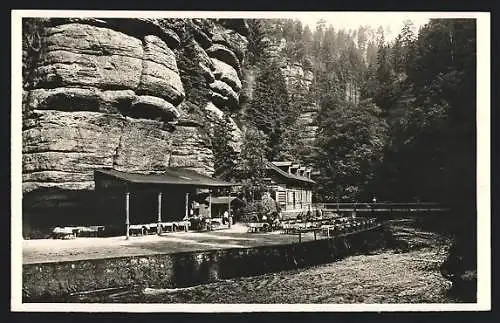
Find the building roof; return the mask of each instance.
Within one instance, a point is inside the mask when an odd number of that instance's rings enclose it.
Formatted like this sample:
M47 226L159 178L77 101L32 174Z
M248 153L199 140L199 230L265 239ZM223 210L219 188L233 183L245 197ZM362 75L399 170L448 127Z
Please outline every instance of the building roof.
M304 182L313 184L316 182L311 179L307 177L301 176L296 175L285 172L278 167L273 163L267 163L267 167L272 170L279 174L281 176L291 180Z
M273 161L272 163L276 166L280 167L287 166L291 166L292 164L292 162L290 161Z
M199 187L224 187L235 186L236 184L220 180L204 175L198 173L192 170L184 168L174 168L167 168L164 172L157 174L144 174L124 172L112 169L101 169L95 170L95 173L107 175L119 180L129 183L136 184L176 185L187 185Z

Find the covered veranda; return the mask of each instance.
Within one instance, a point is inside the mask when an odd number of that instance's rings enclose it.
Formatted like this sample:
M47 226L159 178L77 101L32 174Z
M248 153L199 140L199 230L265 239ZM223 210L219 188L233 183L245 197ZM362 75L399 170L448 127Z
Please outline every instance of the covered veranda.
M101 213L104 222L117 229L117 234L122 234L125 227L125 236L128 240L132 232L136 232L153 229L159 235L170 229L181 228L187 231L189 226L189 219L193 216L212 218L211 203L213 192L225 192L228 208L231 203L230 190L235 184L210 177L186 168L168 168L160 174L144 174L119 171L114 169L99 169L94 171L95 189L97 200L97 208ZM199 196L205 197L208 193L207 204L201 202L199 212L195 215L192 211L194 204L198 204Z

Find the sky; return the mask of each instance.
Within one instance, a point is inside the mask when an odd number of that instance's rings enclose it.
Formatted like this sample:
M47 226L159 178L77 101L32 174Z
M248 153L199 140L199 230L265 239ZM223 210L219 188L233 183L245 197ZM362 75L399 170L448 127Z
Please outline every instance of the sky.
M386 40L393 40L401 30L404 21L409 19L415 24L415 32L418 32L419 27L425 25L433 15L423 13L393 12L389 13L385 12L360 12L352 13L316 12L314 13L304 14L296 17L301 21L303 25L308 25L312 31L315 30L316 22L321 19L325 19L327 28L331 24L336 29L353 29L357 29L361 26L369 26L376 30L380 25L384 28Z

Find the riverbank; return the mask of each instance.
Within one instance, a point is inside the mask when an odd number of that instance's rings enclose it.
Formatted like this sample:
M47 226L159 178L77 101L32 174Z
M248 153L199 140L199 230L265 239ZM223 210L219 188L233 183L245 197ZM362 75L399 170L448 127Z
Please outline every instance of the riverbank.
M131 291L119 294L109 295L100 300L108 302L169 303L320 303L344 304L349 303L453 303L461 301L448 296L450 284L439 272L439 265L447 255L434 248L426 248L405 253L395 253L389 249L378 254L352 256L336 262L299 270L285 271L251 277L224 280L212 283L181 289L147 289L140 291ZM80 301L90 301L89 297L82 297Z
M162 289L158 288L141 288L109 292L105 295L88 294L75 296L71 301L78 302L132 303L222 303L227 304L250 303L265 304L298 303L310 304L317 303L343 304L356 303L459 303L464 301L450 294L451 283L441 275L439 268L447 256L450 240L442 235L422 230L415 225L415 220L392 221L386 228L391 231L394 239L390 248L375 250L366 254L349 256L339 261L306 268L289 270L254 276L219 280L215 282L183 288Z

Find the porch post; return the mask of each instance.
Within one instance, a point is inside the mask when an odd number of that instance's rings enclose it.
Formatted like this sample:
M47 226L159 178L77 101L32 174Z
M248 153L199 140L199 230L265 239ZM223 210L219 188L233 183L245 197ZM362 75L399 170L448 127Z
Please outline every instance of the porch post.
M185 196L185 217L186 221L188 220L189 216L189 192L187 192ZM188 230L187 225L185 222L185 229L186 233Z
M130 234L129 236L130 230L130 226L129 207L129 201L130 193L128 192L126 192L125 197L125 203L126 219L125 224L126 222L126 238L128 241Z
M211 213L212 209L211 207L212 205L211 198L211 194L212 192L210 188L209 190L209 197L208 195L209 201L209 217L211 220L212 216L212 211Z
M228 204L228 227L231 228L232 217L231 216L230 199L230 191L228 191L227 206Z
M157 230L157 234L160 235L162 230L161 229L161 224L162 220L161 216L162 208L162 192L159 192L158 195L158 219Z
M286 210L288 205L288 193L289 195L288 190L285 186L285 206L284 210Z

